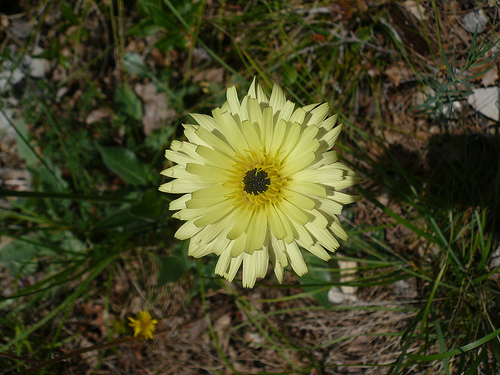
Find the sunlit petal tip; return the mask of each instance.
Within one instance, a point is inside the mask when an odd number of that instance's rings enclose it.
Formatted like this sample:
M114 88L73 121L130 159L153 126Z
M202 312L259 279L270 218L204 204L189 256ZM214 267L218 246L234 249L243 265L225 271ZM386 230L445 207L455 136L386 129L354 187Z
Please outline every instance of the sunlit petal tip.
M301 277L308 269L299 246L325 261L339 246L337 239L347 239L347 233L343 230L338 218L343 206L360 200L359 196L338 192L359 182L363 179L337 160L337 153L330 150L339 136L342 126L337 124L337 115L327 118L329 109L325 102L298 107L286 98L282 88L275 84L269 98L254 78L247 94L240 101L235 86L227 89L227 101L219 108L213 109L212 115L192 114L195 125L184 125L185 142L174 140L164 156L174 165L160 173L171 179L159 187L160 192L183 195L171 201L169 208L176 211L172 216L185 222L174 235L181 240L190 239L188 254L194 257L201 257L214 253L219 257L215 269L216 274L232 282L241 268L242 285L247 288L254 287L258 279L266 276L271 261L277 281L282 283L285 268L289 267Z

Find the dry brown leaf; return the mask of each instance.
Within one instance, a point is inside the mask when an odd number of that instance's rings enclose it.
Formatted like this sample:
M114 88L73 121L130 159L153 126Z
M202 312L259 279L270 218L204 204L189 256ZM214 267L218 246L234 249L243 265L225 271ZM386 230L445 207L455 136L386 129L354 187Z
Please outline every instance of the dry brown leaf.
M417 1L413 0L410 0L406 1L402 4L406 9L408 11L420 21L428 19L428 18L425 14L425 10Z
M201 71L197 73L193 76L193 82L208 82L223 83L224 77L224 69L222 68L216 68L214 69L209 69Z
M498 69L495 65L492 69L488 70L485 74L480 77L481 79L482 84L486 87L492 86L495 85L499 77L498 74Z
M167 108L167 98L166 93L158 93L155 84L150 82L143 85L138 83L135 87L135 91L144 102L144 115L142 120L145 135L149 135L156 129L160 128L167 119L173 120L177 114L174 110Z
M401 64L391 66L386 69L384 73L395 87L399 86L401 82L407 81L413 77L413 71L405 66L404 63L399 63Z
M86 124L89 125L97 122L105 118L111 117L113 113L112 112L109 108L103 108L100 108L93 111L87 116L86 120Z

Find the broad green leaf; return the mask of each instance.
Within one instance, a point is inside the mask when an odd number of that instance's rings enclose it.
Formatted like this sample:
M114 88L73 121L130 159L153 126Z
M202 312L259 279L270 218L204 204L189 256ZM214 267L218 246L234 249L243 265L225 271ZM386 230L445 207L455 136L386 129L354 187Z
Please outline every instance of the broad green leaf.
M317 284L314 286L305 286L304 291L320 302L323 306L327 307L331 306L328 300L328 292L331 287L330 283L332 280L331 274L329 270L329 264L316 257L308 252L304 251L303 254L309 270L307 274L299 278L300 284Z
M73 25L77 25L79 21L78 16L74 13L72 8L71 7L66 1L62 1L61 4L61 9L63 14L67 21L68 21Z
M182 276L188 269L189 265L187 260L180 256L172 256L159 258L157 260L160 266L159 274L158 275L157 286L160 287L168 283L175 282L179 280Z
M38 157L35 152L33 148L29 143L29 136L26 129L26 122L22 119L17 120L15 125L18 131L15 136L19 155L25 160L27 165L33 165L37 163Z
M21 241L15 240L0 248L0 264L3 263L12 274L16 274L20 272L24 274L28 274L32 272L36 269L36 264L31 263L37 255L38 250L33 244Z
M130 52L123 55L123 62L125 70L129 73L135 75L139 77L146 77L150 75L150 74L144 62L139 54L134 52Z
M142 106L141 102L137 96L131 88L127 84L121 85L123 86L118 86L115 92L115 104L118 110L119 111L139 121L142 119L143 115Z
M138 202L131 207L130 211L133 215L149 220L156 220L160 218L167 204L162 200L162 194L157 190L151 190L144 193L139 202Z
M123 179L124 181L133 185L146 185L149 181L145 166L140 163L134 153L127 149L116 147L106 147L98 146L98 149L103 159L104 164L113 172Z

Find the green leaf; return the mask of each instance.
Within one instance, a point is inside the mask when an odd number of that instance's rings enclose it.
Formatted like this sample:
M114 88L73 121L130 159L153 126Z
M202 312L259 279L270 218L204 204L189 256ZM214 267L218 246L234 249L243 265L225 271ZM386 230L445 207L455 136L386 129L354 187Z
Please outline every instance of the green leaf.
M67 21L69 21L72 25L76 25L79 23L78 16L74 13L72 8L71 7L66 1L62 1L61 5L61 9L63 14Z
M328 263L321 260L308 252L304 251L303 254L309 270L307 274L299 278L300 284L317 284L313 286L305 286L304 291L320 302L323 306L327 307L331 306L328 300L328 292L331 287L332 278L329 269Z
M134 52L124 54L123 59L124 67L127 72L131 74L135 75L139 77L148 77L150 74L140 55Z
M146 37L155 34L161 30L161 27L157 25L153 24L152 19L148 17L142 20L137 24L133 26L127 31L127 35L135 35L143 37Z
M172 36L170 32L170 34L159 38L155 44L155 47L162 51L169 51L177 48L178 49L185 49L186 45L186 41L184 37L182 35L178 34L172 34Z
M144 193L139 202L133 205L130 210L132 214L141 218L153 221L160 218L167 204L161 199L163 196L157 189L151 190Z
M15 240L0 248L0 264L4 263L7 269L14 275L20 272L24 274L28 274L34 272L36 268L36 264L30 262L36 257L38 250L33 244L21 241Z
M33 148L29 143L30 138L26 129L26 122L22 119L16 120L16 127L17 131L15 136L17 145L18 152L21 158L25 160L27 165L32 165L36 164L39 159L35 152Z
M136 226L141 225L144 221L138 218L131 214L129 206L115 211L96 224L93 229L96 230L107 230L119 228L130 228Z
M157 281L158 287L160 287L166 284L178 281L182 276L188 269L189 265L188 261L184 258L180 256L172 256L168 257L157 258L160 268Z
M137 96L130 87L126 84L117 87L115 93L115 103L117 110L139 121L142 119L143 115L142 106L141 102Z
M108 147L96 146L101 154L104 163L110 170L116 174L126 182L135 185L146 185L149 181L145 166L140 163L134 153L130 150L117 147Z

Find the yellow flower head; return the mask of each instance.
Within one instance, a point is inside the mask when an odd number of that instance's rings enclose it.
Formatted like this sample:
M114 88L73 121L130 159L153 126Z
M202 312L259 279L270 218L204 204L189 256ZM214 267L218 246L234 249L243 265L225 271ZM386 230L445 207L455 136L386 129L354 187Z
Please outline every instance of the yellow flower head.
M132 322L128 325L134 328L134 337L141 336L145 338L152 338L155 331L155 325L159 322L155 319L153 319L150 313L146 311L142 311L138 313L137 319L130 318L128 319Z
M308 271L299 246L325 261L331 258L327 251L333 252L340 246L333 234L342 239L348 238L337 217L341 212L343 205L357 201L359 197L338 192L362 180L356 173L339 162L336 151L330 151L341 130L341 125L336 126L337 115L326 119L329 106L325 103L296 108L295 104L287 100L281 88L275 84L269 99L255 79L246 95L240 103L235 86L227 90L227 103L213 111L211 115L191 114L197 125L184 124L187 142L173 140L170 150L166 150L166 158L177 164L161 173L174 179L160 186L159 191L184 195L170 203L170 210L180 210L172 216L186 221L174 235L180 240L191 239L188 252L192 257L201 257L213 253L220 256L214 272L232 281L241 265L243 286L251 288L258 277L265 277L270 259L279 283L283 278L284 268L289 265L300 277Z

